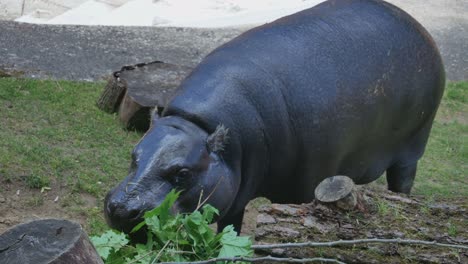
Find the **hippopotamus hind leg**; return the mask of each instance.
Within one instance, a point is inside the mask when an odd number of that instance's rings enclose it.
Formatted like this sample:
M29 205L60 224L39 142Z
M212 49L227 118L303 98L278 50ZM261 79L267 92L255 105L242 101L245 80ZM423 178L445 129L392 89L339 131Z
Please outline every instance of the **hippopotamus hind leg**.
M421 158L424 152L432 125L433 115L411 139L407 143L404 149L398 155L395 163L394 163L386 170L388 189L394 192L404 193L409 194L413 185L416 173L418 160Z
M386 174L388 186L388 189L394 192L409 194L413 185L414 180L416 173L417 166L417 162L412 164L407 165L395 164L386 170Z

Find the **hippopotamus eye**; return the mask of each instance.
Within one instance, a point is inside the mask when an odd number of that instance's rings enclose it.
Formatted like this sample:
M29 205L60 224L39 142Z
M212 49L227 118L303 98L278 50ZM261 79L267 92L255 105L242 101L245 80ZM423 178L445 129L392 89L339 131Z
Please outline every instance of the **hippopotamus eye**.
M179 186L187 184L190 181L192 173L189 169L185 168L181 168L183 169L178 170L176 174L172 176L169 180L173 185Z
M180 170L179 169L178 176L185 178L190 176L191 174L190 170L186 168L184 168Z

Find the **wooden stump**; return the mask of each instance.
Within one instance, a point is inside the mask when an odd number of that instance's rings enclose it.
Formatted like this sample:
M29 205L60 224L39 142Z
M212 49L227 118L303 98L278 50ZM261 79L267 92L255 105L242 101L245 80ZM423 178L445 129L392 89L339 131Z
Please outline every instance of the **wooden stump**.
M98 108L108 113L113 113L117 111L124 95L126 90L125 84L121 82L119 78L114 76L110 78L103 92L97 102Z
M65 264L84 263L93 264L104 263L89 240L87 235L80 225L66 220L56 219L44 219L18 225L8 230L0 236L0 262L5 264L22 263L30 263L39 264L46 263L57 264L61 263Z
M119 118L124 127L128 129L135 129L141 131L145 131L149 128L151 112L156 106L159 114L174 94L176 89L184 78L189 74L192 68L156 61L154 62L137 64L137 65L123 67L120 71L114 73L112 78L108 83L97 103L99 108L109 113L118 112Z
M358 203L357 196L354 183L352 179L346 176L338 175L324 179L316 188L315 191L315 198L319 201L323 203L327 203L334 204L338 207L345 210L351 210L355 208Z

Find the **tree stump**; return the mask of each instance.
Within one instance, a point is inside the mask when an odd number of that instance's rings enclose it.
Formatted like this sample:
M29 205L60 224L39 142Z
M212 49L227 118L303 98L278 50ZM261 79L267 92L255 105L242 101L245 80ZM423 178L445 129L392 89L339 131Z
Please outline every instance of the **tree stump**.
M149 128L151 112L156 107L158 113L162 112L164 107L172 97L181 82L189 73L192 69L189 67L165 63L160 61L149 62L130 66L124 66L120 71L114 72L113 76L107 85L97 103L98 107L104 111L111 113L118 111L119 119L125 128L129 129L133 129L144 132Z
M76 263L99 264L104 263L89 240L87 235L80 225L66 220L56 219L44 219L18 225L8 230L0 236L0 262L5 264L22 263L31 263L40 264L44 263L59 264L72 264Z
M355 208L358 203L357 196L354 183L352 179L346 176L337 175L325 179L316 187L315 192L315 198L319 201L323 203L334 203L338 207L345 210L351 210Z
M123 97L125 93L126 87L124 83L120 81L119 77L115 77L115 72L112 78L110 78L105 88L97 102L98 108L108 113L115 113L118 109Z

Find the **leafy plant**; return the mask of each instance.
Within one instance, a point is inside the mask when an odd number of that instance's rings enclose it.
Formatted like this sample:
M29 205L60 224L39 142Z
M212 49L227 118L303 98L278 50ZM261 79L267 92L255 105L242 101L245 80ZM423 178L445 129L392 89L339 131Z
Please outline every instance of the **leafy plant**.
M100 255L106 263L140 263L175 262L204 260L217 257L225 257L248 256L252 255L251 240L247 237L238 237L232 226L227 226L222 232L217 234L209 225L218 210L210 205L204 205L200 211L195 211L189 214L181 214L171 215L170 209L180 194L172 190L158 207L144 214L144 221L135 227L131 232L136 232L146 226L147 232L147 240L146 244L131 245L129 240L125 234L110 230L99 236L90 238Z

